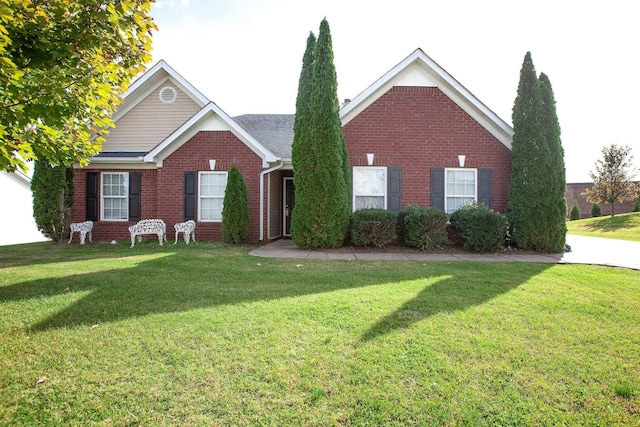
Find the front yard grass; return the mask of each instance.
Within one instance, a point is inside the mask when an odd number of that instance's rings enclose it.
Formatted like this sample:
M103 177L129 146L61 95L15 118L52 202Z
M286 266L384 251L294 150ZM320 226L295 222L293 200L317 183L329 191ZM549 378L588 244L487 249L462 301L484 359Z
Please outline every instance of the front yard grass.
M608 216L571 221L567 222L568 233L572 234L595 237L599 237L635 241L640 241L640 213L634 212L635 213L617 214L614 217Z
M0 425L610 425L640 425L640 273L631 270L579 265L292 260L253 258L246 249L209 244L159 246L149 241L130 249L121 245L57 246L48 243L0 247Z

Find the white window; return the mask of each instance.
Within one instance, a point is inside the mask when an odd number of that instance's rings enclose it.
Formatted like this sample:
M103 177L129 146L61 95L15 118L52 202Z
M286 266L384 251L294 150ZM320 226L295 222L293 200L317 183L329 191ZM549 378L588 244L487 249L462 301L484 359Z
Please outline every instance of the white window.
M471 203L477 200L477 169L446 169L445 174L445 211L450 214L461 207Z
M102 172L102 181L101 204L102 208L101 213L102 220L107 221L128 221L129 174L125 172Z
M387 167L353 167L353 211L368 208L373 208L386 209L387 205Z
M198 221L222 221L222 216L223 204L227 180L227 172L199 172L199 202Z

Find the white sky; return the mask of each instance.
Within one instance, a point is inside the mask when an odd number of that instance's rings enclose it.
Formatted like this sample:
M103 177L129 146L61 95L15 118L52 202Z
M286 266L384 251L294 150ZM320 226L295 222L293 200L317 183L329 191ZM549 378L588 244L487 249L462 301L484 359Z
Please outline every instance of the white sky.
M585 1L540 0L532 2L498 0L398 0L392 1L362 0L157 0L152 13L160 30L153 35L153 64L162 58L205 95L231 116L252 113L294 113L298 81L307 37L311 31L317 35L320 22L325 16L330 24L338 83L338 99L353 98L419 47L505 121L510 124L522 62L526 52L531 51L536 71L547 73L553 86L561 128L568 182L587 182L603 147L612 143L631 146L636 165L640 164L640 144L635 124L640 114L639 55L640 29L636 4L633 0Z

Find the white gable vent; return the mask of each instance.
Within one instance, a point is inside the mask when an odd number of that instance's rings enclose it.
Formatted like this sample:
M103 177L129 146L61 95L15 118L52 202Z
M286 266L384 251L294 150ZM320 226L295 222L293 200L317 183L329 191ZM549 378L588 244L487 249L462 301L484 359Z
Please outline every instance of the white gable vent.
M177 92L174 87L168 86L166 86L161 89L159 93L159 97L162 103L167 104L173 104L177 99Z

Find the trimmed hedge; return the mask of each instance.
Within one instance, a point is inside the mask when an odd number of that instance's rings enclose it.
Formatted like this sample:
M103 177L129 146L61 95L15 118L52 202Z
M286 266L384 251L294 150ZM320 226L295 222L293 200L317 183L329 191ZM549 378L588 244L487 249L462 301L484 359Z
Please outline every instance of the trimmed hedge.
M375 209L361 209L351 214L351 226L350 231L351 243L357 246L369 246L382 247L391 242L396 238L396 213L382 209Z
M505 216L492 210L482 203L472 203L461 208L452 213L450 217L450 222L452 227L462 239L464 248L469 250L482 251L493 251L499 249L503 244L507 234L508 224Z
M431 207L423 207L415 205L410 205L400 212L400 220L402 224L404 233L404 241L405 245L418 248L421 250L429 250L448 243L447 232L447 215L441 210Z

